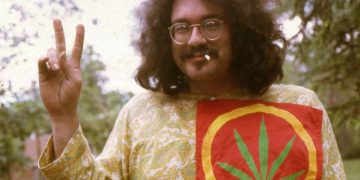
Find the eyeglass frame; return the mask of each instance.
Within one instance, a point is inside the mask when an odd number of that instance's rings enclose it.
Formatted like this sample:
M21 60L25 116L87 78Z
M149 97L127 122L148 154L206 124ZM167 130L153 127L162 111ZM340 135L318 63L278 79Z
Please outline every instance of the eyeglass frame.
M194 27L199 27L199 29L201 33L204 38L210 41L214 41L220 38L223 32L223 26L224 20L222 20L218 18L209 18L204 20L200 23L196 24L192 24L190 25L186 23L178 23L172 24L172 25L168 27L169 33L171 38L174 43L181 45L185 44L190 40L192 32ZM217 20L221 25L221 33L215 38L210 38L208 37L203 33L202 26L204 22L208 21L209 20ZM188 38L188 40L183 43L177 42L173 36L172 33L172 28L176 26L174 25L178 25L179 24L184 24L188 25L191 30L190 34Z

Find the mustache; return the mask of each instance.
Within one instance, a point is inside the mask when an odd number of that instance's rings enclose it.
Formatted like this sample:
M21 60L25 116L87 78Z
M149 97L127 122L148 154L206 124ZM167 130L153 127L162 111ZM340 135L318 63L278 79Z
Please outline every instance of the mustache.
M184 60L189 58L195 55L195 54L199 54L199 53L203 55L207 54L208 55L213 58L217 58L219 55L219 50L217 49L209 48L205 46L200 46L198 47L193 47L184 52L181 56L181 59Z

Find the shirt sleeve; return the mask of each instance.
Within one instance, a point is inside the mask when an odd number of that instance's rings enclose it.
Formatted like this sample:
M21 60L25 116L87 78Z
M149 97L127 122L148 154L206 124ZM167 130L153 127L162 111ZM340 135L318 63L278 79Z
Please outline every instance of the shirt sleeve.
M323 121L322 135L323 141L323 148L324 156L323 160L324 162L323 166L324 172L324 179L346 179L346 177L344 169L343 164L339 151L335 137L329 118L326 112L324 110Z
M344 169L342 160L339 151L334 133L327 113L326 110L314 92L312 92L312 101L311 103L313 107L320 109L323 111L322 129L322 137L323 159L323 178L321 179L346 179L346 177Z
M51 136L39 160L39 168L46 177L50 179L124 179L128 179L128 159L130 151L129 149L128 130L126 120L126 112L122 111L119 115L112 131L101 154L96 159L92 154L87 141L82 132L81 126L78 128L69 141L60 157L53 161L53 140Z

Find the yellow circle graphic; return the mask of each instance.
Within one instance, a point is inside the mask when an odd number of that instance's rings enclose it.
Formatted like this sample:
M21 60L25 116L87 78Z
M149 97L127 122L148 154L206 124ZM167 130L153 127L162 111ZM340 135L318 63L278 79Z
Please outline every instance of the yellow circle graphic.
M316 149L313 141L311 137L304 127L302 123L291 113L287 111L273 106L269 106L261 104L254 104L254 105L238 108L229 112L223 114L217 117L210 125L205 135L203 140L201 153L202 160L202 164L206 180L216 180L213 170L211 156L211 146L214 138L216 134L223 125L232 120L249 114L261 112L271 114L281 118L290 124L290 125L303 142L305 143L309 157L309 169L305 179L315 179L317 172L316 153Z

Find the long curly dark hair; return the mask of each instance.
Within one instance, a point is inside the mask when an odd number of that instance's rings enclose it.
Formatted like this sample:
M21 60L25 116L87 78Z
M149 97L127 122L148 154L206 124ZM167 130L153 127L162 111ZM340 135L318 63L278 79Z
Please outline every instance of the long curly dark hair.
M213 3L225 9L225 20L230 24L232 36L233 59L232 72L238 81L239 87L244 89L253 94L263 94L269 87L273 83L283 77L282 67L284 56L284 49L286 45L286 41L267 5L266 0L203 0ZM176 94L189 89L186 76L180 70L175 63L172 53L171 44L171 39L169 35L168 28L171 24L171 17L174 0L147 0L135 11L136 15L139 19L139 38L132 43L141 54L142 59L135 78L136 82L146 89L154 91L161 91L167 94Z

